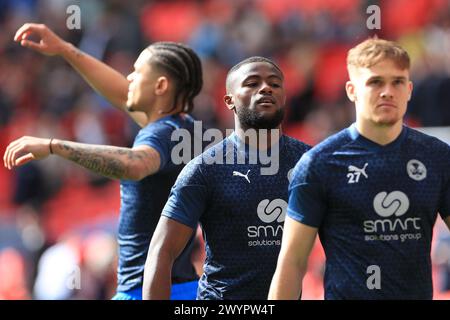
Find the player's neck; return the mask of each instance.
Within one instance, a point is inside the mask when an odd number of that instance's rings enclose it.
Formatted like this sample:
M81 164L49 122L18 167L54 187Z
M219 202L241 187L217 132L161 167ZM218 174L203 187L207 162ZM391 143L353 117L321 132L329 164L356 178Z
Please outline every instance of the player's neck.
M260 130L252 128L244 128L237 119L235 122L235 132L238 138L254 149L258 149L263 150L270 149L273 144L278 142L282 134L281 125L273 129L262 129Z
M172 108L154 108L156 109L150 108L146 113L148 121L148 123L146 124L152 123L160 119L171 115L178 114L181 109L180 105L177 108L169 112L166 112Z
M362 121L356 121L356 128L359 133L366 138L378 144L383 146L388 144L394 141L401 133L403 124L402 125L402 120L393 125L389 126L382 126Z

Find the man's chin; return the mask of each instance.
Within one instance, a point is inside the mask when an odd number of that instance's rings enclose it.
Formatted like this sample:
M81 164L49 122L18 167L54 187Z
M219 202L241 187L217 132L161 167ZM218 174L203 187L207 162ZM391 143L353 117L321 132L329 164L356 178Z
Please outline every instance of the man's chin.
M259 108L251 109L251 110L244 108L238 109L237 114L239 121L243 128L247 129L251 128L256 129L274 129L279 126L283 119L284 113L284 109L270 108ZM265 109L267 110L260 110Z
M397 117L386 117L375 120L377 121L374 122L378 124L377 125L385 127L388 127L396 125L398 122L402 120Z
M249 121L245 124L250 127L256 129L266 129L268 130L278 128L282 121L283 117L283 115L277 114L263 115L259 114L261 115L257 119L253 119L253 121Z
M127 103L126 106L127 111L129 112L133 112L137 111L133 108L133 105Z

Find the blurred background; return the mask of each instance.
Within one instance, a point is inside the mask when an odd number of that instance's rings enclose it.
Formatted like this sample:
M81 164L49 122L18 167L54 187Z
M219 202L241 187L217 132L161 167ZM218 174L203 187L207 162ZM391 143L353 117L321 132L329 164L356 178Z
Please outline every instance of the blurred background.
M344 85L347 78L345 59L348 48L374 34L398 42L406 48L412 57L412 76L415 86L407 117L407 124L429 131L450 143L450 0L444 0L254 0L141 1L99 0L0 0L0 147L2 155L9 142L23 135L68 139L86 143L130 146L139 128L94 92L62 58L42 56L20 46L12 40L16 30L25 22L45 23L60 36L86 52L104 61L125 75L131 72L133 64L141 50L154 41L178 41L187 43L201 56L204 70L204 89L196 101L194 115L207 126L223 129L234 127L233 116L223 103L225 77L228 69L243 58L254 55L270 56L280 65L285 74L288 97L286 118L283 127L285 133L313 145L352 123L354 118L354 107L345 96ZM0 166L0 299L110 299L114 293L117 252L115 238L119 209L119 183L93 174L56 156L9 171ZM433 268L435 299L450 298L450 233L439 219L435 229L433 245ZM322 299L323 254L320 244L316 244L310 259L308 274L304 282L304 299ZM67 7L75 4L81 8L81 30L67 30ZM371 14L366 13L368 5L378 5L381 11L381 30L369 30L365 24Z

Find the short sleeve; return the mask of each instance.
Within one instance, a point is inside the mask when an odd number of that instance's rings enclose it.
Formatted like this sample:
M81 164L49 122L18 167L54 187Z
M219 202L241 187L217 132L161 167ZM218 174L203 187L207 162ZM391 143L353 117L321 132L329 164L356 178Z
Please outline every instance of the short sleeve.
M171 140L171 136L173 129L171 126L163 123L154 123L140 130L134 141L133 147L141 146L143 145L148 146L154 149L159 153L160 157L160 164L159 171L163 170L170 162L171 150L172 143Z
M175 220L192 228L196 228L198 221L205 210L207 201L208 201L207 182L202 170L202 165L198 163L198 158L195 158L187 164L183 170L180 173L174 185L171 190L168 200L163 210L162 215Z
M309 153L306 153L295 166L292 175L292 179L289 188L288 216L306 225L319 228L324 218L327 209L325 193L325 187L320 180L317 170L314 166L314 162Z

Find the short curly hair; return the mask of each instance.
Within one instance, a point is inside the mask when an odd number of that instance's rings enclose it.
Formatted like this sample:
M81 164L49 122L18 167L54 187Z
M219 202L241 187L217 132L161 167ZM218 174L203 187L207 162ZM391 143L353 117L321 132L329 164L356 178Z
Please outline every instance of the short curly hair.
M232 67L229 71L226 77L226 91L230 93L231 87L231 75L242 67L242 66L250 63L261 62L267 63L271 65L277 70L278 70L281 76L284 77L283 73L278 65L272 60L268 58L259 56L252 56L240 62Z

